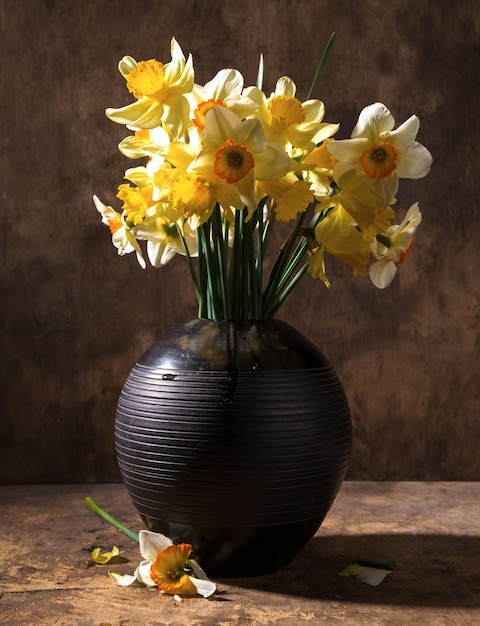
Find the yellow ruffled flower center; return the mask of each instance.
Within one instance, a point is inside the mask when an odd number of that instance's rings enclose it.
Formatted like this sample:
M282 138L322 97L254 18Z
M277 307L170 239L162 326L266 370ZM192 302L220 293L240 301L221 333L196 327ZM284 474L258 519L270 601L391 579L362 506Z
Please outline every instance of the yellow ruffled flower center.
M280 95L272 98L268 103L268 108L271 115L271 127L274 132L278 133L282 133L293 124L302 123L305 119L305 113L302 107L302 103L297 98Z
M362 167L368 177L378 179L389 176L396 168L396 164L397 154L394 147L388 142L381 142L369 148L361 155L360 160Z
M254 166L254 161L253 157L244 146L236 143L229 139L215 152L214 170L217 175L228 183L235 183L245 177Z
M152 190L150 187L144 188L133 187L128 184L123 184L118 187L117 199L123 200L123 208L125 220L130 224L137 225L143 222L152 196Z
M335 140L332 138L326 138L321 145L315 148L305 157L304 162L308 164L312 163L316 165L318 168L323 169L332 170L338 161L328 150L328 144Z
M193 596L197 594L197 589L185 571L185 565L193 550L191 544L182 544L170 546L160 553L157 556L151 567L150 575L155 584L166 593L172 595L177 594Z
M196 127L200 130L204 130L204 122L205 114L210 110L218 106L225 106L223 102L220 100L209 99L209 100L201 102L195 110L194 113L194 117L192 121L195 127Z
M170 194L169 198L174 209L188 218L195 215L202 219L202 221L206 220L215 206L217 193L214 185L202 177L186 174L174 179L170 184Z
M165 81L165 67L161 62L151 59L151 60L139 62L137 68L131 71L127 77L127 88L133 94L135 98L139 99L146 96L160 102L164 101L168 93L169 88Z

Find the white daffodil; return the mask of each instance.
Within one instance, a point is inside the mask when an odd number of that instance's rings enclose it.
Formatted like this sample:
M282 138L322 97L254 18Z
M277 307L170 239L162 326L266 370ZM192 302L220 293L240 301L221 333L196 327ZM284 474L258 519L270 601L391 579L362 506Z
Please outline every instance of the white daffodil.
M380 103L376 103L363 108L350 139L331 141L327 147L331 154L338 160L333 171L334 178L339 187L347 189L352 186L358 186L362 182L373 189L386 205L391 203L397 191L399 178L417 179L426 176L430 170L432 162L432 155L423 145L415 141L420 125L418 117L413 115L394 131L395 120L386 106Z
M146 265L139 245L135 237L125 223L122 215L117 212L110 206L106 205L94 194L93 200L98 211L102 217L102 223L106 224L110 229L112 236L112 243L118 250L118 255L124 255L132 252L136 253L138 262L144 270Z
M377 260L370 265L369 270L369 277L376 287L382 289L388 286L392 281L398 269L403 262L413 246L415 232L421 222L422 216L417 202L409 208L409 209L404 219L400 225L391 225L384 234L378 235L375 240L371 245L371 249L374 255Z
M255 180L277 180L285 175L290 167L290 158L280 147L266 141L261 123L258 119L242 120L225 107L215 107L205 114L204 125L205 147L189 167L189 172L199 173L208 176L215 175L227 183L233 186L247 208L253 210L258 206L255 191Z
M192 95L194 102L194 112L193 123L196 128L203 131L204 125L204 118L207 111L218 106L223 106L235 113L241 119L245 118L255 113L258 108L258 104L246 96L242 94L244 83L243 75L238 70L232 69L223 69L218 72L214 78L203 86L195 85Z
M170 595L200 595L206 598L212 595L216 590L216 585L208 579L204 571L195 560L189 558L193 548L188 544L174 545L171 539L162 534L146 530L140 530L139 535L140 552L143 559L135 571L134 575L122 575L114 573L110 573L111 578L120 586L128 586L137 581L144 585L151 587L157 586L164 592Z
M182 220L172 221L158 206L150 211L148 211L144 221L139 225L132 228L132 231L138 239L147 241L147 255L152 266L158 268L163 266L173 259L176 254L185 254L180 232L181 231L190 254L192 257L197 255L196 233L187 220Z

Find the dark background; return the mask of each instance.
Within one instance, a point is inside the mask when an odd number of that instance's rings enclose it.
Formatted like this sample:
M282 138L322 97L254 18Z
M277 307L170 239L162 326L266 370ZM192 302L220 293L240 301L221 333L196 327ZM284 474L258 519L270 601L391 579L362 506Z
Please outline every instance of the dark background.
M235 67L243 73L247 86L255 82L260 52L265 56L264 88L269 94L279 76L290 75L297 83L299 99L305 99L318 59L333 30L338 34L335 48L315 95L326 103L326 120L342 123L338 138L348 138L362 107L378 100L387 104L399 124L415 112L422 120L418 138L434 155L433 170L427 179L400 184L399 210L419 200L423 216L414 251L389 289L378 292L368 279L353 279L348 268L329 261L330 290L307 276L278 315L310 337L327 355L343 381L351 405L354 427L354 451L348 478L364 480L476 480L480 479L478 377L479 264L478 171L479 120L478 105L480 14L475 0L440 3L435 0L242 0L142 0L0 0L1 169L0 238L1 271L0 483L106 482L119 479L113 448L113 423L117 397L130 368L151 342L174 324L197 314L184 258L179 257L163 270L141 270L133 255L119 258L91 200L93 193L115 206L115 190L130 162L117 152L117 144L129 131L104 117L105 107L118 107L131 101L116 65L123 55L169 62L171 35L194 57L196 82L205 83L222 67Z

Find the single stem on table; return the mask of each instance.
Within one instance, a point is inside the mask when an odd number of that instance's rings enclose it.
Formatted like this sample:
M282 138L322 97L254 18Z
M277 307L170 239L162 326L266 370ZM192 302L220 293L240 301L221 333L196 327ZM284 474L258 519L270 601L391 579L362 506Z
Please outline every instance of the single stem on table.
M138 543L139 541L139 535L128 528L100 507L88 496L85 500L86 504L96 513L106 521L112 525L132 539Z

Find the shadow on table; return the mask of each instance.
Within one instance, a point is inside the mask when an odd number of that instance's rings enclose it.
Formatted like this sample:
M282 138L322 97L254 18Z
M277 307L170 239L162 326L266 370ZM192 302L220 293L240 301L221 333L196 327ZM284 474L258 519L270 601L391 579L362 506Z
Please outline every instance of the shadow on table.
M291 564L279 572L268 576L235 579L235 585L285 595L348 602L440 607L480 607L480 538L471 536L394 534L388 535L315 536ZM360 582L353 576L347 577L338 575L345 568L359 556L394 561L398 568L376 587Z

